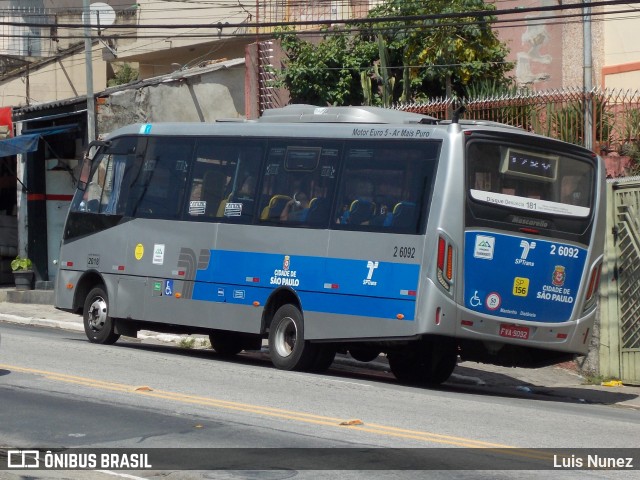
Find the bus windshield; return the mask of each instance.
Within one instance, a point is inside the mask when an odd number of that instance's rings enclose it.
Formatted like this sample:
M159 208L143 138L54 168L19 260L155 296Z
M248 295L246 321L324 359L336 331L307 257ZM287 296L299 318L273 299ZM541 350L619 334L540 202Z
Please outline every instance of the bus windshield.
M475 141L469 144L467 152L467 168L469 193L472 199L477 201L520 210L526 210L530 213L554 215L581 218L590 217L593 200L593 190L595 172L592 164L577 158L560 155L556 152L551 154L528 147L488 142Z

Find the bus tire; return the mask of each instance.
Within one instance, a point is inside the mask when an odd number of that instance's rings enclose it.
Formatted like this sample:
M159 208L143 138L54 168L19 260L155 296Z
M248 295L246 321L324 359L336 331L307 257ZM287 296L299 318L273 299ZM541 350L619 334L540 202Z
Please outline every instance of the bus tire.
M317 345L318 350L316 356L311 365L309 369L310 372L320 373L324 372L329 369L333 362L335 358L336 354L336 348L331 345Z
M284 370L296 370L301 371L309 369L317 357L318 346L304 340L304 327L302 314L298 308L291 304L287 304L280 307L276 312L270 325L268 341L271 361L276 368Z
M108 313L109 306L108 297L104 288L100 286L92 289L86 297L83 309L83 324L86 335L90 342L95 343L109 345L114 343L120 338L119 334L115 333L115 323Z
M210 342L213 349L219 355L226 357L231 357L240 353L244 348L244 343L241 335L233 332L216 332L216 333L209 335Z
M391 371L401 383L432 386L441 384L449 378L457 363L457 351L454 343L443 339L441 343L435 340L423 341L404 352L389 352L388 359Z
M370 362L374 360L379 356L381 352L376 348L365 346L353 346L349 348L349 353L351 357L358 361L363 362Z

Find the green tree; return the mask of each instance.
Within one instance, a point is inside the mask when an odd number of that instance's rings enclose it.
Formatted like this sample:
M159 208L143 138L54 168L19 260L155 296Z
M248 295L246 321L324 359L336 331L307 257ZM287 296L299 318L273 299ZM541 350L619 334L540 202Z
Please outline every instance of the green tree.
M109 87L126 84L138 79L138 70L132 67L127 62L118 67L114 74L113 78L108 80L107 85Z
M323 32L324 41L316 44L302 40L289 31L280 32L280 38L289 57L287 68L280 75L281 82L289 89L293 100L311 103L345 105L366 103L381 104L391 87L393 101L421 100L433 96L462 96L467 86L477 81L509 82L506 74L514 65L504 61L509 49L494 35L487 16L480 22L474 16L452 18L441 15L479 11L491 12L496 8L479 0L431 0L425 1L387 0L369 13L369 18L404 17L402 21L363 23L355 27L354 32L333 30ZM370 99L364 99L367 92L366 75L372 83Z
M284 30L277 34L288 57L285 69L277 74L280 84L289 90L292 102L320 105L340 105L361 104L363 97L360 80L360 72L370 68L378 45L362 42L342 31L325 31L317 44L303 40L291 32Z
M494 17L463 16L452 18L446 15L474 12L492 12L496 7L481 0L430 0L422 2L397 0L387 0L369 13L370 17L418 17L415 21L383 23L375 28L381 28L390 50L395 53L391 63L409 70L410 91L413 98L418 100L430 96L462 96L469 85L478 82L493 81L500 84L508 84L507 72L515 65L505 61L508 51L506 45L500 42L489 23ZM400 81L403 72L395 72ZM431 16L426 19L418 19L422 16Z

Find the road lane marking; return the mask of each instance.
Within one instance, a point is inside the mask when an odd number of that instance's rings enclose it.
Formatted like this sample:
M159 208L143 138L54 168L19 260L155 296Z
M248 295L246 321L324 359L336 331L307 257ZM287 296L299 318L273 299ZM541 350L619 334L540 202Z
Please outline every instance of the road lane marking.
M149 480L145 477L140 477L122 473L110 471L108 470L97 470L97 472L115 476L128 479L131 480Z
M327 383L342 383L359 386L362 387L370 388L372 386L363 383L357 382L348 381L340 380L331 379L327 380Z
M188 404L228 410L284 419L291 421L359 431L379 435L469 448L506 449L512 449L514 455L545 459L551 458L548 453L529 450L520 453L518 447L496 443L475 440L467 438L377 424L364 421L364 425L339 426L345 419L243 403L223 400L207 397L160 390L136 390L138 386L103 381L89 378L43 370L21 367L12 365L0 364L0 368L23 373L39 375L52 380L105 390L145 396ZM506 453L502 449L499 453Z

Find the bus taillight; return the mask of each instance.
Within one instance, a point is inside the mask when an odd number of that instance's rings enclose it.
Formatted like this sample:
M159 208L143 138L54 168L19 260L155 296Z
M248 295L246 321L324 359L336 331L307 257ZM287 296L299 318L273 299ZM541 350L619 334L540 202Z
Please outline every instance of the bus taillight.
M451 285L453 281L454 246L449 241L442 236L439 236L438 241L437 270L437 279L441 286L449 292L451 291Z
M438 270L442 272L444 270L444 266L445 252L446 243L443 237L439 237L438 250L437 266Z
M585 299L585 309L591 306L596 297L595 293L598 291L600 280L602 265L602 263L600 262L592 268L590 279Z

